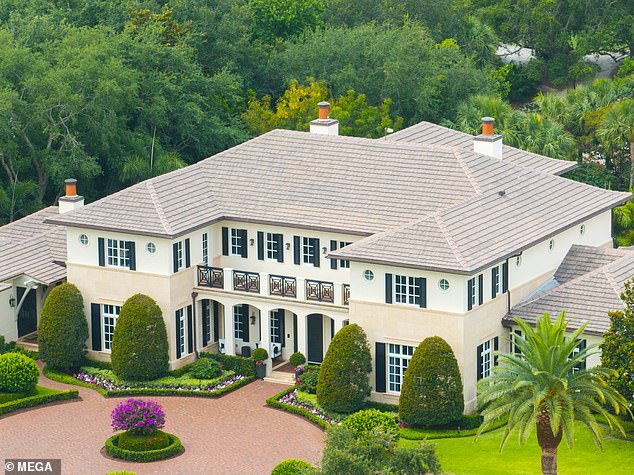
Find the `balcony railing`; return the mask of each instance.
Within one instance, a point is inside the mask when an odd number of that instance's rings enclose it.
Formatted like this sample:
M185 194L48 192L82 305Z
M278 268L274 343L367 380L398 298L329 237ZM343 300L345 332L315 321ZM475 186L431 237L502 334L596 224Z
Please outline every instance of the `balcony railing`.
M222 268L211 267L207 266L198 266L198 285L206 287L224 289L224 272Z
M334 303L334 284L331 282L325 282L313 280L306 280L306 300L311 300L316 301Z
M344 305L349 305L350 293L350 285L348 284L343 284L342 287L343 296L342 300Z
M240 291L252 293L260 293L260 277L259 273L248 272L244 271L233 270L233 289L236 291Z
M297 282L294 277L290 277L275 275L270 275L269 280L269 291L270 295L277 296L297 298Z

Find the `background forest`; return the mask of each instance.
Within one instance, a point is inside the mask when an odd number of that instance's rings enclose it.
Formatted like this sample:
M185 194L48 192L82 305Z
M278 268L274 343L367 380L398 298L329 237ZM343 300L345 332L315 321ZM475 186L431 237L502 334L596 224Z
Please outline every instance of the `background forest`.
M328 99L332 104L331 115L340 120L342 134L373 137L426 120L476 134L482 115L494 116L506 143L553 157L579 161L580 166L571 177L600 186L627 191L634 183L634 60L634 4L629 0L537 0L138 0L0 0L0 224L13 221L57 200L65 177L77 177L88 202L147 178L190 164L276 127L306 130L320 100ZM504 64L495 53L500 43L533 49L533 58L524 64ZM593 80L598 67L586 58L592 53L607 53L616 59L613 78ZM626 206L617 215L623 231L634 226L634 210Z

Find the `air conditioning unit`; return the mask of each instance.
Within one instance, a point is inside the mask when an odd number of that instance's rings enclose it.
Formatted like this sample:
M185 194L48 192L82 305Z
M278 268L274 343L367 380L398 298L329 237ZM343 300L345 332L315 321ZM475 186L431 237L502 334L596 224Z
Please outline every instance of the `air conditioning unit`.
M281 356L282 354L282 347L281 343L277 343L273 342L270 345L270 356L273 360L274 359Z

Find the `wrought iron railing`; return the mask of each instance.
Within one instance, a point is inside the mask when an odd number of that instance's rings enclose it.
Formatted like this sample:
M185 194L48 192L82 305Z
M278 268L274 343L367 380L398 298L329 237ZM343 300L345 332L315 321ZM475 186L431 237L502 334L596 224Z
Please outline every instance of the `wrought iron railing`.
M333 303L334 301L334 284L331 282L325 282L313 280L306 280L306 300L310 300L317 301Z
M260 293L260 277L259 273L248 272L244 271L233 270L233 289L236 291L240 291L254 293Z
M198 285L200 286L223 289L224 287L224 272L222 268L211 267L207 266L198 266Z
M277 275L270 275L269 280L269 291L270 295L276 296L289 297L297 298L297 283L296 278L292 277L283 276Z
M350 285L348 284L344 284L342 285L343 297L343 304L345 305L349 305L350 293Z

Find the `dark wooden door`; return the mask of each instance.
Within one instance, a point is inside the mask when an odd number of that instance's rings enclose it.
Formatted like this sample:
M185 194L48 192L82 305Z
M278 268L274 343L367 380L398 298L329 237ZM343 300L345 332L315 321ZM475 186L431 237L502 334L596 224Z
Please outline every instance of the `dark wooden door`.
M321 363L323 359L323 315L319 314L312 314L307 317L308 347L308 362L313 363Z
M18 314L18 338L34 332L37 330L37 319L36 296L36 289L31 289L27 295ZM26 290L24 287L17 287L17 301L20 302Z

